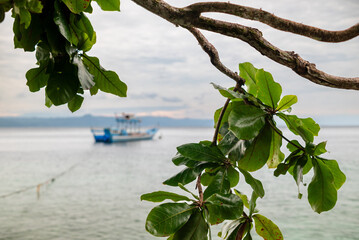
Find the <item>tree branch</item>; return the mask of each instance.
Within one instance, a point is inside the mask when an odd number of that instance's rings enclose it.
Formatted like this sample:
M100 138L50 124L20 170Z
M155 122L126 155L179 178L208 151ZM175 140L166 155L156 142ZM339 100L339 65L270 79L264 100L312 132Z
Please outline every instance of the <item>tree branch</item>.
M211 63L220 71L237 82L239 85L243 85L245 81L245 80L236 73L227 68L220 60L218 52L214 46L209 42L199 30L192 27L188 28L187 28L195 37L197 40L199 44L205 52L209 55Z
M259 30L254 28L205 17L200 15L200 12L192 10L191 8L177 8L172 6L161 0L131 0L143 7L177 26L181 26L187 29L192 28L197 28L221 34L227 36L239 39L247 43L261 53L274 61L290 68L299 75L317 84L330 87L342 89L350 89L359 90L359 77L353 78L348 78L331 75L317 69L315 65L301 58L299 55L292 51L284 51L273 45L264 38Z
M311 38L319 41L328 42L341 42L346 41L359 36L359 23L347 29L340 31L330 31L299 23L286 19L275 16L275 15L263 10L245 6L233 4L225 2L200 2L202 3L197 3L187 6L186 8L199 13L210 12L216 12L228 14L251 20L259 21L272 27L279 30L289 32Z

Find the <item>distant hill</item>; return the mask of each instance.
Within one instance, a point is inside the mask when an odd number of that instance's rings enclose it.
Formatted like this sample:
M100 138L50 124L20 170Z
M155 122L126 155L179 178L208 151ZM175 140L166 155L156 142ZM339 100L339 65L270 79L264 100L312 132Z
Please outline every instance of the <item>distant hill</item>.
M0 117L0 127L108 127L115 126L116 122L114 117L105 117L99 116L85 115L81 117L48 118L22 117ZM191 119L187 118L183 119L177 119L165 117L152 117L149 116L145 117L141 117L142 122L141 125L144 126L174 127L213 127L213 120L207 119Z

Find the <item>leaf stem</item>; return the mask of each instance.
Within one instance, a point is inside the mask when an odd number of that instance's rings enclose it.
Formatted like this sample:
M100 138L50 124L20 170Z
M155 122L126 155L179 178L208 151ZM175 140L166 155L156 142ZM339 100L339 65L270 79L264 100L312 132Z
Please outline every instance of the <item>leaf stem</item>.
M291 141L287 138L280 132L278 130L272 123L270 120L267 120L267 121L274 131L289 143L299 149L303 151L303 152L307 152L306 151L302 146L299 146Z
M199 174L197 178L196 187L198 190L199 197L199 201L198 202L200 207L202 207L203 203L203 192L201 182L201 174Z

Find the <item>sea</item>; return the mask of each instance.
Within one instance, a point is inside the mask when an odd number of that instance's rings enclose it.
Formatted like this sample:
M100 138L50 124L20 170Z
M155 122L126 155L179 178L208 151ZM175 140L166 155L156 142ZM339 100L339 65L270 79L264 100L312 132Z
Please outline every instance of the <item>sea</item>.
M165 239L154 237L145 231L145 224L147 213L158 204L139 200L142 194L160 190L177 192L183 194L187 194L176 188L163 185L163 181L182 170L182 167L177 167L170 162L176 151L176 147L182 144L212 139L213 128L162 128L157 134L154 140L113 144L95 143L88 128L0 128L0 240L7 240L118 240L144 240ZM327 152L323 157L338 160L341 169L347 176L346 182L339 191L337 204L331 211L318 214L312 210L307 200L306 186L301 186L299 190L303 195L302 199L298 199L298 189L291 175L277 177L273 176L273 170L266 167L252 175L262 180L266 193L265 198L257 200L257 208L261 214L272 220L281 230L285 239L296 240L310 239L319 240L359 240L359 127L332 127L321 129L320 136L316 138L316 142L327 141ZM251 191L242 177L239 184L236 188L250 196ZM217 234L221 226L214 226L212 230L213 239L220 239ZM309 174L304 177L304 183L309 183L313 175ZM256 235L252 228L253 239L263 239ZM190 184L188 188L195 192L194 186Z

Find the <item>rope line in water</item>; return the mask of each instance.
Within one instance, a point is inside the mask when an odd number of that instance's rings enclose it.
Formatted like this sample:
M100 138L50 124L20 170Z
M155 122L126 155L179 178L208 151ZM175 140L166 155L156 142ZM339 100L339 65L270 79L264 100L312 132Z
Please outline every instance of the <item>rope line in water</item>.
M39 199L40 195L40 190L42 186L47 185L54 182L57 179L61 177L72 170L79 165L82 161L79 161L66 170L52 177L45 181L38 184L26 187L19 190L2 195L0 195L0 198L5 198L18 194L37 188L36 189L37 196Z

